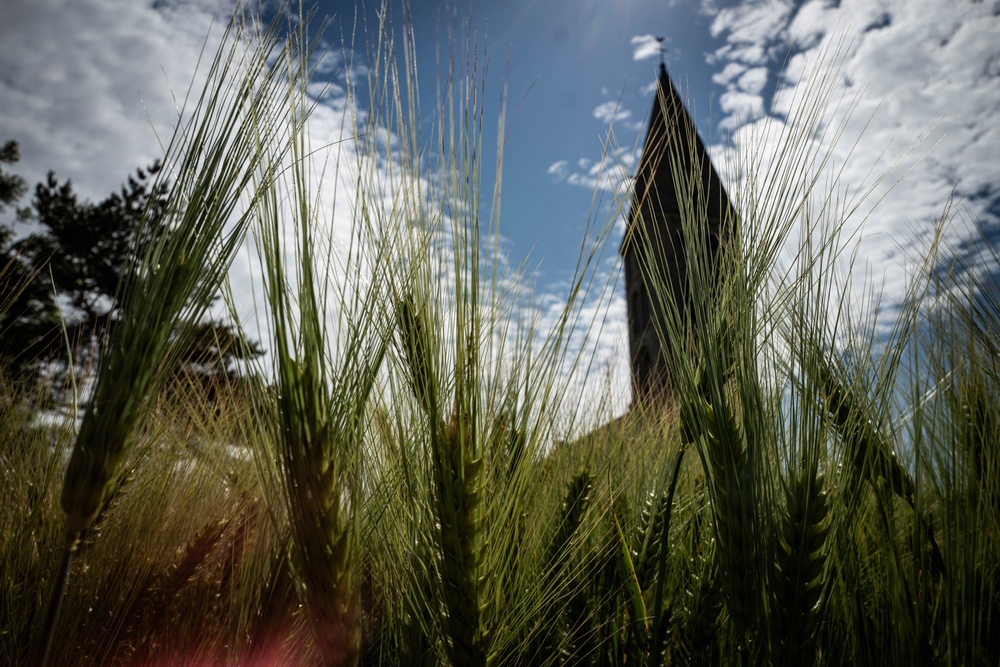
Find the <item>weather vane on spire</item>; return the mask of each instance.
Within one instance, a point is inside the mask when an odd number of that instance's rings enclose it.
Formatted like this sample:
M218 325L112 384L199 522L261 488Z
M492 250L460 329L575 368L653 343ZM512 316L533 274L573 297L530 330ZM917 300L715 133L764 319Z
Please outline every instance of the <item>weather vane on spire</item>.
M661 66L665 65L665 55L666 51L665 42L665 36L659 36L655 38L658 44L658 50L660 58L660 62Z

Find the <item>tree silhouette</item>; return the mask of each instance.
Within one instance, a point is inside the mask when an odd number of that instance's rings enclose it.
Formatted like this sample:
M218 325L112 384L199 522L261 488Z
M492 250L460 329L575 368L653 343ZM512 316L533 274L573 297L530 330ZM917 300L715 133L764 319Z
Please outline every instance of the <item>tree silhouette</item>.
M0 225L0 262L7 266L7 279L0 282L0 318L0 358L8 376L25 375L37 380L43 371L96 364L108 328L125 302L123 289L131 283L144 249L170 232L165 221L168 185L155 177L161 166L156 163L131 175L119 191L96 203L80 200L69 180L61 183L51 171L44 183L37 184L30 207L19 211L18 218L34 227L30 234L15 241L12 228ZM207 379L234 378L239 372L239 361L262 354L258 345L224 322L185 323L180 340L190 340L178 372ZM12 205L25 190L23 179L0 172L0 197L5 205ZM16 143L8 142L0 156L0 161L15 162L18 156Z
M59 312L54 299L42 280L35 280L40 269L23 256L19 242L14 242L14 229L0 224L0 369L4 374L17 375L28 365L28 360L36 358L53 343L59 324ZM15 205L27 190L27 184L20 176L0 169L0 213ZM20 159L17 142L9 141L0 150L0 164L14 164ZM28 209L18 209L17 218L22 219L29 217Z
M27 185L23 178L15 174L9 174L0 167L0 212L4 211L6 207L15 203L26 191ZM19 148L16 142L8 141L0 150L0 164L15 164L19 159Z

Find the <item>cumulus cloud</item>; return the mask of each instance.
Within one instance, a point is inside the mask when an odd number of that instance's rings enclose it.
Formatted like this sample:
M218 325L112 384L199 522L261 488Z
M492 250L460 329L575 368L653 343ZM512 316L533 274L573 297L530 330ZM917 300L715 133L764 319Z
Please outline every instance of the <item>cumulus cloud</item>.
M84 199L98 200L117 190L130 173L163 157L163 148L184 110L186 92L198 98L211 55L221 42L235 3L221 0L55 0L39 3L23 0L11 0L0 5L0 94L5 110L0 116L0 141L15 140L20 143L22 160L13 168L30 183L42 181L49 170L55 170L58 179L71 180L77 195ZM344 104L344 89L316 79L309 91L325 100L313 110L310 123L316 191L329 197L317 204L332 237L344 239L350 234L351 217L348 206L332 207L337 193L343 191L352 145L344 141L353 118L364 119L363 110L348 110ZM246 248L230 273L239 312L250 319L256 302L252 286L256 274L252 250ZM332 71L330 58L322 71ZM207 52L199 67L203 47ZM340 161L340 169L330 167Z
M210 0L6 0L0 3L0 93L4 105L0 120L0 142L15 138L21 145L22 160L14 169L31 183L43 180L47 171L54 168L61 179L71 179L79 196L97 200L116 190L128 174L162 156L161 140L169 139L191 80L196 96L200 85L197 63L203 44L210 55L221 39L233 2ZM316 64L317 76L307 90L318 102L309 119L311 191L316 193L315 209L323 234L344 249L353 230L358 178L368 179L373 216L381 216L383 224L404 227L407 223L391 212L407 182L385 151L362 148L353 140L352 122L368 123L366 111L347 100L343 83L343 58L330 54ZM239 256L230 274L237 309L253 335L265 339L267 333L259 333L260 273L252 247ZM548 167L551 175L577 185L587 178L592 185L611 183L607 168L590 164L577 168L564 160ZM526 288L520 276L506 268L502 254L489 259L500 266L504 291L516 295ZM534 321L543 331L560 307L565 307L565 297L549 294L545 311L522 321ZM371 139L382 149L398 141L385 127L369 127ZM602 333L576 340L581 349L592 349L593 340L605 340L613 325ZM331 273L345 273L343 255L331 255ZM607 303L588 299L584 312L597 314ZM615 357L613 349L605 349L599 363L609 365ZM568 378L583 391L586 378ZM350 278L363 284L369 277L355 273ZM613 116L622 120L631 114L621 109ZM451 243L442 242L440 252L450 252ZM363 63L351 70L363 76Z
M649 34L633 36L630 41L633 47L633 59L637 61L660 56L662 52L663 39Z
M865 0L794 3L783 0L756 0L721 9L706 3L704 9L713 16L711 32L726 42L709 57L719 69L713 80L726 88L719 104L727 115L721 124L732 131L730 150L744 163L778 147L761 144L761 137L776 137L786 126L790 114L810 103L810 85L823 76L830 87L830 102L824 122L813 138L831 157L827 176L837 175L844 200L855 201L870 188L870 193L844 231L859 242L851 279L856 286L872 281L884 287L884 304L891 308L899 301L928 236L954 191L972 216L988 225L999 225L1000 189L996 185L995 155L1000 154L1000 129L994 121L1000 109L1000 47L994 36L1000 33L1000 16L987 2L942 5L931 0L869 2ZM790 53L784 75L769 105L761 98L771 74L775 74ZM724 162L725 149L716 146L716 163ZM831 138L842 128L844 139L834 146ZM739 174L733 174L734 187L740 187ZM765 111L773 115L755 118L754 113Z
M768 80L768 70L764 67L755 67L744 72L739 77L736 84L739 90L750 95L760 95L762 92Z
M713 37L725 36L727 43L725 54L729 57L735 56L750 64L763 64L766 54L779 43L787 24L794 12L796 3L791 0L749 0L720 10L716 12L710 28Z
M556 176L562 176L566 174L568 170L568 162L565 160L560 160L550 165L547 170L548 174Z
M736 128L746 121L754 119L762 114L763 106L763 98L759 95L746 93L739 90L728 90L719 97L719 107L728 115L719 123L722 128L731 130Z
M611 101L607 101L594 108L592 113L595 118L605 123L609 124L618 121L622 121L631 117L631 111L621 108L618 102Z
M738 62L727 62L722 70L713 74L712 79L715 83L725 86L731 82L747 70L747 66Z
M557 161L548 167L547 172L555 182L564 183L594 191L608 192L616 196L624 196L627 192L631 176L638 158L638 148L610 148L604 157L597 160L586 158L580 158L572 165L566 160Z
M71 177L81 195L98 198L115 189L134 168L150 163L162 153L152 128L167 137L176 118L176 109L192 79L200 47L211 30L210 44L218 44L224 23L211 24L220 3L197 3L180 11L177 2L151 7L148 3L102 0L56 1L39 3L28 0L11 0L0 5L0 96L4 101L4 111L0 118L0 137L19 141L23 159L17 170L31 182L41 181L48 169L57 169L59 177Z

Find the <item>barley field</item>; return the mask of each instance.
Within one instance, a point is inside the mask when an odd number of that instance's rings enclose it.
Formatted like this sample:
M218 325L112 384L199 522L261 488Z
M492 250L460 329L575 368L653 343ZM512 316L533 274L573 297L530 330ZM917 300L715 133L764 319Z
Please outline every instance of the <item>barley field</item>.
M371 113L350 130L366 160L340 167L355 180L354 234L345 245L318 222L309 139L311 45L304 32L235 21L164 151L173 234L141 252L137 279L85 390L79 421L36 418L48 406L30 386L0 388L0 663L11 665L221 666L226 665L997 665L1000 661L1000 295L988 262L963 261L942 230L961 221L960 205L942 201L941 227L890 326L854 305L836 270L851 245L840 233L849 207L819 175L825 157L808 139L828 103L822 78L801 101L775 164L745 164L747 188L730 193L738 211L722 253L712 262L705 253L705 210L695 195L682 213L690 298L679 304L666 288L657 291L673 390L598 425L578 421L566 377L587 372L588 357L570 336L589 325L582 302L615 286L594 281L601 248L615 249L611 222L596 229L558 324L542 331L525 312L524 295L511 294L490 253L498 223L479 216L500 183L480 183L481 130L493 110L484 109L474 56L454 64L433 135L423 137L414 116L413 44L375 44L363 102ZM269 352L250 380L212 388L167 381L178 321L206 313L241 246L255 248L263 297L257 314ZM387 143L369 128L392 127L398 139ZM376 165L399 168L388 184ZM684 195L700 178L677 181Z

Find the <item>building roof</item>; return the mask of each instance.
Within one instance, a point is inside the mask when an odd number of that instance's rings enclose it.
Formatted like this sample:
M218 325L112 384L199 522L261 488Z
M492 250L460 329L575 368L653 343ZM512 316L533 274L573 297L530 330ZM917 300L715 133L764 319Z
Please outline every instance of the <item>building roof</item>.
M724 219L723 212L732 210L728 195L710 159L696 128L668 74L665 65L661 62L656 96L653 103L646 136L634 179L633 190L625 236L620 249L623 253L634 232L635 222L643 206L647 206L663 215L680 215L682 210L678 198L677 182L685 183L674 177L675 170L680 174L699 172L697 195L707 199L708 218L720 221Z

